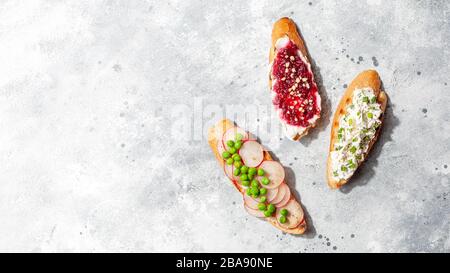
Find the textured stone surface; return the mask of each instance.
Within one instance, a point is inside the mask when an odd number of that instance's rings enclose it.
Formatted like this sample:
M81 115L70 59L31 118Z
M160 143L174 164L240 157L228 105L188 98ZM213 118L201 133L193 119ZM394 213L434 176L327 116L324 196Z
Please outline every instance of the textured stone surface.
M449 168L450 162L450 80L449 76L450 2L446 1L232 1L2 1L0 9L0 156L0 251L270 251L293 252L427 251L450 252ZM308 212L311 232L304 236L289 236L247 215L242 206L242 200L224 176L201 133L218 117L202 116L206 108L222 110L227 105L242 105L238 112L254 105L265 106L269 111L260 111L257 118L261 124L267 121L271 108L267 84L267 60L272 23L281 16L290 16L298 23L313 59L324 102L324 116L318 128L300 143L290 142L273 133L261 139L287 168L290 183L296 190ZM350 184L341 191L331 191L325 183L325 167L331 116L346 85L359 71L375 67L380 73L390 100L383 133L371 156ZM180 139L173 138L175 121L190 122ZM185 112L183 120L174 110Z

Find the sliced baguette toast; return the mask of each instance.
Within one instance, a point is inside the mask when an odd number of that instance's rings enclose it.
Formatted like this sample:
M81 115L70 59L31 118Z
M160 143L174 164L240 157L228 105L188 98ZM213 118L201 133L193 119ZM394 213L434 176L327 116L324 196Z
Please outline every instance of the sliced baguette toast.
M209 128L208 133L208 142L213 152L221 167L225 164L217 148L219 140L220 142L224 133L224 132L236 125L233 122L227 119L219 121L214 127ZM307 228L306 217L307 216L303 216L303 219L298 226L290 229L284 227L280 225L275 217L271 217L263 218L275 227L282 231L286 233L293 234L304 234ZM245 194L245 189L239 184L235 181L232 181L233 184L238 191L243 195ZM264 160L272 160L272 158L268 152L264 150ZM290 199L296 200L292 193ZM297 201L299 205L301 203Z
M380 117L381 122L383 122L388 99L386 93L381 90L381 80L376 70L368 70L361 73L354 79L345 92L337 108L333 119L331 132L329 152L327 163L327 176L328 184L332 189L337 189L341 187L349 181L351 177L345 180L337 180L333 178L331 158L331 152L335 149L335 145L336 144L340 118L346 114L346 110L348 105L352 104L353 92L357 89L369 87L373 89L374 92L381 109L382 113ZM377 130L372 140L370 141L368 149L363 159L367 159L367 155L371 150L379 135L382 125L380 125Z
M276 22L273 27L272 34L272 43L269 55L269 62L272 67L273 63L277 53L276 46L277 41L281 38L286 36L297 46L299 50L302 54L308 66L311 67L309 59L309 55L304 42L301 36L298 31L297 27L294 21L287 17L283 17ZM302 137L307 135L310 129L316 127L317 119L314 123L309 125L302 133L298 133L290 139L297 141L301 139ZM272 91L272 71L269 76L269 87ZM314 80L314 73L312 81L316 88L318 88ZM319 101L319 108L321 106Z

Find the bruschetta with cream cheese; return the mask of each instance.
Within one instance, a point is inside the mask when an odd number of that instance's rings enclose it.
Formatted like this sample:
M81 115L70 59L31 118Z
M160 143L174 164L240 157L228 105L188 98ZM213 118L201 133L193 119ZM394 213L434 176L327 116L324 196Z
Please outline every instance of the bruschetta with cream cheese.
M381 90L381 81L377 72L373 70L363 72L356 77L346 90L338 106L333 119L330 142L329 153L327 163L327 179L330 187L336 189L341 187L348 182L360 165L364 162L377 139L379 135L383 121L388 98L385 92Z
M251 215L267 221L275 227L287 233L294 234L303 234L306 230L307 226L303 209L301 205L285 182L285 171L283 166L278 162L273 160L268 152L264 150L263 146L255 140L256 138L229 120L222 120L208 130L208 141L214 154L225 174L230 180L238 191L242 194L245 210Z
M283 126L286 137L294 141L298 141L302 137L308 134L309 129L314 127L321 114L321 99L311 66L305 44L300 35L294 22L288 18L283 18L275 22L272 33L272 46L270 50L269 60L270 64L269 86L271 91L272 102Z

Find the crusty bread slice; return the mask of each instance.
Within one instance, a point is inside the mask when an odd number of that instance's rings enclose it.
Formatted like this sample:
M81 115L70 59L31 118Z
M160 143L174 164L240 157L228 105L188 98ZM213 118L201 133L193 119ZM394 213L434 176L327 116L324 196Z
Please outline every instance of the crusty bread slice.
M342 116L346 114L346 110L348 105L352 104L353 92L358 89L369 87L373 89L378 102L381 106L382 114L380 118L381 122L383 122L388 99L386 93L381 90L381 80L376 70L368 70L361 73L354 79L345 92L336 110L333 120L331 132L329 152L327 163L327 174L328 184L331 188L336 189L340 188L350 180L350 178L345 180L335 180L332 175L331 154L335 147L334 146L337 139L337 133L339 126L339 121ZM369 148L363 159L366 159L368 154L371 150L379 135L382 125L380 125L374 137L369 144Z
M283 17L276 22L273 27L272 34L272 43L269 55L269 63L272 64L276 55L276 44L279 39L287 36L290 40L296 44L302 54L310 66L309 56L304 42L298 31L297 27L294 21L287 17ZM309 129L316 127L317 120L315 123L310 125L303 133L299 134L297 133L291 140L298 141L304 136L308 134ZM271 72L269 75L269 89L272 90L272 83Z
M225 131L235 126L233 122L227 119L219 121L214 127L209 128L208 133L208 142L213 152L222 168L225 164L222 158L217 149L218 141L221 141L223 135ZM279 229L284 232L291 234L302 234L306 231L307 227L306 220L306 215L303 220L297 227L291 229L287 229L281 226L278 222L274 217L263 218L275 227ZM238 184L234 181L232 181L237 190L242 194L245 194L245 189ZM268 152L264 150L264 160L272 160L272 158ZM290 199L295 199L294 195L292 194ZM299 204L301 203L297 201Z

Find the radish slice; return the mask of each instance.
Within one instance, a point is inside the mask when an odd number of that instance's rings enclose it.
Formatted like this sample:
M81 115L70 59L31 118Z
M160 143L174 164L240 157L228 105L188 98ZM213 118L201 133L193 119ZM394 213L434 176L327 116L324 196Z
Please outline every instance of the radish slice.
M227 147L226 143L230 140L235 141L235 138L237 134L241 134L243 137L242 141L244 141L248 139L248 135L246 131L241 128L237 127L233 127L225 131L225 132L222 138L223 147Z
M285 186L284 188L286 189L285 194L283 198L280 202L276 203L273 204L278 208L285 206L289 201L291 197L291 192L289 188L286 184L284 184Z
M227 151L226 150L224 146L222 141L218 141L217 145L217 149L218 153L223 160L222 156L223 152Z
M248 206L244 204L244 206L246 210L249 214L259 218L264 218L265 216L263 211L261 211L249 208Z
M285 196L288 189L285 188L288 188L286 184L284 183L282 183L278 188L278 193L274 199L272 200L272 204L276 204L280 202L284 199L284 195Z
M276 197L278 193L279 189L279 186L278 188L267 190L267 194L265 195L268 203L272 203L272 202ZM259 198L252 198L259 203L261 199L260 198L262 197L257 197Z
M256 200L244 193L244 202L246 206L247 206L251 209L258 210L258 206L259 202L256 201Z
M233 165L227 165L225 162L224 165L224 171L227 177L233 181L234 181L233 169Z
M267 177L270 181L271 182L267 185L261 185L264 187L268 189L273 189L279 186L284 180L285 176L285 172L283 166L279 163L275 161L265 161L258 167L261 168L265 171Z
M274 200L278 193L279 189L280 188L274 188L276 189L271 189L267 191L266 198L267 198L267 202L271 203Z
M262 147L258 142L254 141L246 141L244 143L239 151L239 155L240 155L244 164L245 165L249 167L257 167L263 162L264 156L264 152Z
M288 211L288 215L286 216L287 220L285 224L278 222L281 226L289 229L297 227L303 220L304 216L304 214L303 210L301 206L296 200L292 199L287 203L287 204L279 209L277 209L276 217L278 220L281 216L281 209L285 209Z

